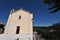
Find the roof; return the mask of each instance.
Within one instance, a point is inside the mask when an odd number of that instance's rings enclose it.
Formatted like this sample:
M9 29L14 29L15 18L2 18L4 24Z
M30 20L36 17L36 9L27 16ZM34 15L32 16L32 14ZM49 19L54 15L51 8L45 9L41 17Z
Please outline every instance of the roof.
M32 12L24 10L21 6L21 9L15 10L16 9L12 9L10 12L11 14L19 11L22 11L32 14Z

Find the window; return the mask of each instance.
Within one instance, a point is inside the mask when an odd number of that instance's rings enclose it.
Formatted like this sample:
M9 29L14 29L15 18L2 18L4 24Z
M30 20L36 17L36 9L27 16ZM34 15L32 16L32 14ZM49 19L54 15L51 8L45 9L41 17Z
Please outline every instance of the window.
M21 19L21 16L19 16L19 19Z
M20 26L17 26L16 34L19 34L20 28Z

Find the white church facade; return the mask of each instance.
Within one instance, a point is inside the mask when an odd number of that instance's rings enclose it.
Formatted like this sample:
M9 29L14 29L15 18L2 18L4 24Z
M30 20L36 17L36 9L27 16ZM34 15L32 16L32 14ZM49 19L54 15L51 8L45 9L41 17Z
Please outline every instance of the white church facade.
M13 9L14 10L10 10L12 11L10 12L8 20L6 26L4 34L0 35L0 40L33 40L33 19L32 21L33 17L33 14L30 12L26 11L22 9L16 11Z
M6 25L5 32L3 33L10 34L32 34L33 32L33 25L32 24L33 20L32 22L33 16L33 14L28 12L29 11L26 11L22 9L21 9L17 11L12 10L12 11L9 16L8 21Z

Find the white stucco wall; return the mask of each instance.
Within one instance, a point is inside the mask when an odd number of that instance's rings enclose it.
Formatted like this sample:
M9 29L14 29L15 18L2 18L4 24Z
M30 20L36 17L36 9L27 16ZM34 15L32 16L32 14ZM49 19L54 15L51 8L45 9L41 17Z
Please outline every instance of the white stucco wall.
M19 40L33 40L33 19L32 21L33 17L33 13L32 15L31 13L24 10L20 10L13 12L9 15L8 19L5 30L4 34L1 34L0 36L0 40L15 40L19 38ZM18 26L20 26L20 29L19 34L16 34L17 25ZM19 16L21 16L21 19L19 19Z
M5 31L4 33L9 34L16 34L17 25L18 26L20 26L20 33L18 34L32 34L33 32L33 26L32 21L33 23L32 18L33 20L33 14L30 13L23 10L19 10L15 12L14 11L11 15L10 13L6 26ZM19 16L21 16L21 19L19 19Z
M15 40L19 38L19 40L33 40L33 36L32 35L34 34L1 34L0 36L0 40Z

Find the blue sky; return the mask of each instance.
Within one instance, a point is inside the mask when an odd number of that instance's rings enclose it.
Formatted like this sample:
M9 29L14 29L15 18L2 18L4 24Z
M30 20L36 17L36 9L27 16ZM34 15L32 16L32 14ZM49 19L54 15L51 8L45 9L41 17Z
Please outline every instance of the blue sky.
M57 14L49 14L48 6L45 4L44 4L42 0L0 0L0 22L4 22L2 23L6 24L8 17L10 13L10 10L14 8L15 9L17 10L21 8L22 6L23 8L24 9L33 13L34 17L33 20L34 18L34 24L33 22L34 26L48 26L53 24L54 23L60 22L60 13L58 11Z

